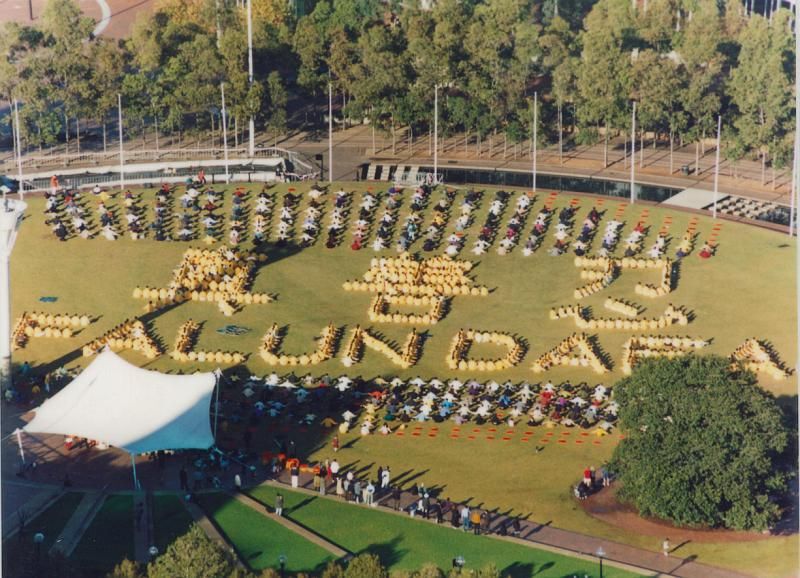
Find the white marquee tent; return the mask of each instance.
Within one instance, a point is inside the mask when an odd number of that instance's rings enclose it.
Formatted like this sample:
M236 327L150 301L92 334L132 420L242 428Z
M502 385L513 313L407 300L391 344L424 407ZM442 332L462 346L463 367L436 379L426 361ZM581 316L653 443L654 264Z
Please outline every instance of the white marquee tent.
M35 418L22 429L27 432L74 435L100 441L125 450L133 455L161 450L192 449L208 449L215 443L210 422L211 397L217 380L214 373L199 373L192 375L170 375L138 368L106 348L77 378L35 410Z

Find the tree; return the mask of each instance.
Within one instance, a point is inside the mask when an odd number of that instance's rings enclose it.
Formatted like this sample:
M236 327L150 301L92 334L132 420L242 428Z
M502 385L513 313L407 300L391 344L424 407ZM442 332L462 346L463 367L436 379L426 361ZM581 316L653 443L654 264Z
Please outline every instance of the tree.
M386 569L381 563L377 555L371 554L361 554L351 559L344 573L344 578L388 578L388 573Z
M793 69L792 54L793 37L788 25L789 11L778 11L771 25L766 19L756 15L751 18L740 36L741 50L736 68L732 71L729 86L732 101L738 110L734 124L745 148L758 153L762 161L762 185L766 159L771 147L782 141L785 135L794 129L793 102L791 73Z
M631 60L630 53L635 38L630 3L626 0L600 0L586 18L584 31L581 36L583 50L581 64L579 68L577 85L580 99L579 118L585 125L605 125L604 167L608 165L608 141L610 128L620 129L627 126L630 95Z
M116 566L113 571L106 575L106 578L145 578L145 574L143 573L139 564L126 558Z
M580 62L579 58L580 46L576 37L566 20L555 16L547 27L541 39L541 45L544 53L543 62L544 68L549 72L551 79L551 92L557 107L557 114L559 149L559 159L563 163L563 110L566 104L575 102L577 91L577 78Z
M620 497L631 502L642 515L663 518L683 526L704 525L737 529L763 530L777 519L780 510L773 500L774 494L785 490L785 477L780 468L781 454L787 446L788 437L780 410L771 394L759 388L754 374L731 367L729 359L713 356L649 360L637 367L632 375L616 384L615 394L620 405L620 425L627 436L616 449L611 464L621 483Z
M320 578L344 578L344 570L341 565L337 562L332 560L328 564L323 571Z
M198 525L193 524L187 532L172 543L164 553L148 565L148 578L217 578L228 575L232 570L233 564L227 553L209 539Z

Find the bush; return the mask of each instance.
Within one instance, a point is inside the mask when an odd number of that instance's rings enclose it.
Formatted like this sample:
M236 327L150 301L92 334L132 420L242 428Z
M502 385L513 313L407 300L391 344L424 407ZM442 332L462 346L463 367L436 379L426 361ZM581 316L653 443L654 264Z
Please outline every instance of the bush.
M785 475L780 469L781 455L787 446L788 432L773 396L759 388L753 373L732 369L728 358L706 356L649 360L637 367L632 375L616 384L615 394L621 406L620 421L626 437L615 450L611 465L621 481L620 497L633 503L643 515L668 519L680 525L725 527L735 529L764 530L779 517L779 509L772 499L777 492L785 490Z
M344 573L344 578L388 578L387 570L383 566L377 556L373 554L361 554L350 561Z
M172 543L164 554L155 559L148 567L148 578L216 578L229 575L233 569L233 564L227 553L209 539L199 526L193 524L187 532Z

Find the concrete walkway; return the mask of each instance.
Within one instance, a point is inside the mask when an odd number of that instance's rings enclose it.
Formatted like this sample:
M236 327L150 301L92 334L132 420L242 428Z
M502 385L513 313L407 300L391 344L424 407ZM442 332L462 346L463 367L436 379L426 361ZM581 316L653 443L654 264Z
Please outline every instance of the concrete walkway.
M74 512L50 550L51 553L60 553L67 557L71 555L85 532L100 509L106 497L105 489L103 490L86 492Z
M133 495L134 501L134 529L135 561L145 563L150 560L149 549L154 543L154 534L152 510L152 494L148 492L138 492Z
M48 508L61 497L62 493L59 489L39 486L33 486L29 484L17 484L6 479L3 483L3 505L2 536L4 540L16 535L20 528L20 522L24 519L27 524ZM7 507L7 504L13 504L13 507Z
M337 559L350 557L350 553L299 524L284 516L277 516L272 509L247 494L239 493L230 493L231 496L239 502L278 523L292 532L333 554Z
M596 552L602 547L605 561L611 565L643 573L682 578L753 578L748 575L696 562L689 558L684 559L673 555L666 556L662 553L649 551L612 541L552 527L529 520L520 520L520 537L499 536L496 531L512 522L508 516L491 514L491 508L484 507L490 514L489 532L493 537L533 547L541 548L570 556L596 560ZM283 472L278 479L265 482L266 484L338 501L343 500L335 495L335 486L330 486L330 490L325 497L310 489L313 477L309 474L300 474L300 488L291 488L288 472ZM385 494L377 498L380 511L407 516L408 508L420 499L409 491L402 491L398 510L394 510L394 503L389 507L389 496ZM449 523L450 517L449 512L444 515L443 526L452 527ZM437 523L433 517L428 520L416 515L416 519L430 523ZM363 507L354 503L352 507Z

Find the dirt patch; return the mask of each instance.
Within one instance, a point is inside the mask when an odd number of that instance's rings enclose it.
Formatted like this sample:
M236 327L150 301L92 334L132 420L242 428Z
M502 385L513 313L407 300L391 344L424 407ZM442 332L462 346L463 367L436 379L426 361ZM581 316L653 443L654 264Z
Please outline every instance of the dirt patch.
M752 532L712 529L692 529L680 528L663 521L641 517L632 506L621 503L617 498L617 486L613 485L594 494L587 499L579 503L588 514L613 526L622 528L629 532L639 534L664 538L668 537L671 543L676 546L686 541L697 543L714 543L747 542L768 539L772 535Z

